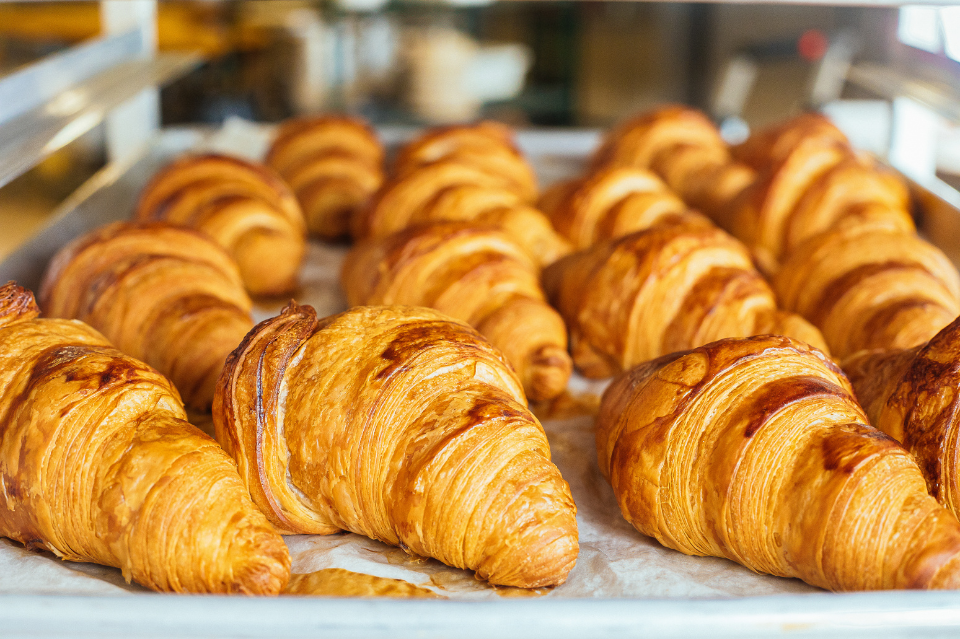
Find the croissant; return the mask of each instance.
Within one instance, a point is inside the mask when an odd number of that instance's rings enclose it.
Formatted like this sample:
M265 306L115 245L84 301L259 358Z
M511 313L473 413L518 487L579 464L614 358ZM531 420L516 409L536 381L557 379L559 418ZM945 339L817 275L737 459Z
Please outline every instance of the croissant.
M354 218L352 232L354 239L362 239L369 236L384 236L406 228L411 225L414 218L445 190L465 185L469 185L494 190L510 190L507 180L501 176L486 171L470 164L460 162L455 159L443 159L414 169L402 175L387 181L374 196L368 208Z
M901 443L915 456L924 475L929 492L942 504L956 514L960 513L960 469L958 465L958 448L960 444L957 389L960 383L960 320L954 320L926 343L907 349L863 351L845 360L843 366L872 424Z
M608 134L592 158L591 165L593 169L614 166L628 166L644 169L650 169L655 158L666 149L681 145L725 149L726 145L716 128L706 115L696 109L679 105L666 105L628 120Z
M383 150L374 132L364 122L343 116L326 116L291 120L282 125L267 155L266 163L285 179L297 197L310 232L324 239L334 239L349 233L351 219L366 203L383 182Z
M398 153L393 166L395 176L402 176L425 165L444 160L455 161L473 166L503 179L506 187L517 194L525 203L534 201L538 192L535 172L514 143L512 129L502 124L489 121L484 121L473 125L440 127L428 130L407 144Z
M138 221L164 221L197 229L209 235L228 251L238 264L245 285L252 294L274 295L292 291L296 284L297 275L305 250L305 225L302 213L293 194L282 180L267 167L233 157L211 154L180 158L157 173L141 193L135 216Z
M543 271L543 283L550 299L566 321L569 329L574 363L585 376L593 378L608 377L660 355L705 344L724 337L736 337L766 333L786 334L825 349L823 338L815 328L796 315L778 310L773 292L753 265L745 247L699 215L687 214L680 218L659 223L653 227L563 258Z
M243 287L238 268L222 248L206 236L191 230L159 224L113 223L74 240L58 252L47 270L39 297L47 316L79 319L98 329L122 351L152 366L170 378L191 407L202 410L210 407L216 382L227 356L254 325L250 315L252 304Z
M283 540L250 500L233 463L214 441L189 424L175 388L154 370L114 349L98 332L81 322L38 318L39 311L30 292L10 283L0 288L0 478L0 534L33 548L47 549L65 560L98 563L120 568L125 577L155 590L200 593L278 594L289 579L290 559Z
M835 226L846 217L859 215L859 206L871 204L883 205L875 213L883 212L905 232L913 232L914 228L908 208L908 193L900 180L891 174L879 172L863 160L854 157L849 147L832 141L826 144L822 138L812 138L800 142L778 163L767 169L744 193L732 221L732 233L751 248L766 272L774 273L782 257L805 239Z
M292 533L326 534L346 529L470 571L495 584L536 587L563 583L578 553L575 507L568 487L551 461L546 437L537 419L525 408L521 384L502 357L471 328L429 309L409 307L361 307L318 321L311 307L292 304L279 316L259 324L231 356L218 386L213 418L219 442L237 460L241 474L258 505L277 526Z
M368 240L355 246L345 260L341 276L342 286L351 305L403 304L430 307L473 326L504 354L520 378L527 396L536 401L554 398L564 391L572 371L572 364L567 351L567 333L562 317L546 303L539 281L539 269L523 250L502 233L494 229L462 223L439 223L409 229L385 238Z
M830 145L837 144L848 146L849 142L845 135L824 115L817 113L804 113L791 119L755 132L744 142L731 148L731 153L736 160L758 169L781 162L800 144L809 140L818 139L820 144Z
M870 426L841 370L824 355L806 345L781 336L762 336L744 339L726 339L689 351L675 353L634 368L616 379L604 394L596 429L599 466L611 484L624 517L640 532L686 554L726 557L757 572L799 578L815 586L838 590L960 587L960 522L926 493L923 477L914 459L893 440Z
M684 213L687 208L683 201L673 194L657 176L646 170L627 167L617 167L600 170L588 175L569 186L557 186L546 194L546 201L554 227L578 249L585 249L600 241L618 237L647 228L659 220Z
M499 228L525 249L540 265L544 266L571 252L571 244L555 231L549 219L538 210L527 205L512 191L469 184L461 184L444 189L411 216L408 226L444 221L470 221Z
M860 350L909 348L927 341L960 314L960 275L946 256L933 245L914 235L904 233L902 228L888 219L866 220L839 226L809 239L792 250L774 279L774 288L783 307L802 315L821 330L834 356L843 359Z

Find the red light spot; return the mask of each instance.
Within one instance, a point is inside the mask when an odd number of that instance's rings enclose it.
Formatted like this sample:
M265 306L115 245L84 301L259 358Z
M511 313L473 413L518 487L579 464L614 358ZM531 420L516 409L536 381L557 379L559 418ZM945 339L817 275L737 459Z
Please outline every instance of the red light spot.
M815 29L811 29L804 32L800 37L797 43L797 49L800 56L807 60L812 62L821 59L827 51L829 44L827 37L819 30Z

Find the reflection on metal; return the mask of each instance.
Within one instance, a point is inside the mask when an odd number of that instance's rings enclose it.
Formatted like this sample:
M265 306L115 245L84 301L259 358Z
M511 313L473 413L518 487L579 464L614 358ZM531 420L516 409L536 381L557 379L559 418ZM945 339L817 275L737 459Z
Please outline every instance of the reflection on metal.
M861 63L853 66L848 75L848 81L886 98L908 97L953 122L960 122L960 91L957 87L909 76L892 68L873 64Z
M69 143L101 122L110 111L151 86L159 86L184 74L198 65L201 58L192 54L163 54L153 58L133 60L119 64L86 78L71 86L62 88L54 94L44 92L47 99L7 121L0 120L0 187L32 167L49 154ZM0 97L7 81L0 81Z

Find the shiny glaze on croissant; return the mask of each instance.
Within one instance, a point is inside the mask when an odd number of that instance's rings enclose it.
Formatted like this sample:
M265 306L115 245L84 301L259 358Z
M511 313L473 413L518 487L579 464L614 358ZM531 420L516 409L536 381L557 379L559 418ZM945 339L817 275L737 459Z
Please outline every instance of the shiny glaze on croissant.
M430 307L473 326L504 354L522 381L526 396L535 401L550 399L565 391L573 366L567 351L567 333L562 317L546 303L539 281L539 270L519 246L498 230L461 223L439 223L414 228L383 238L364 241L355 246L344 262L341 283L351 305L403 304Z
M468 221L487 226L499 228L525 249L530 257L543 267L572 251L571 244L557 233L546 216L538 210L525 204L514 192L503 188L494 188L471 184L460 184L443 189L413 214L408 221L407 227L445 221Z
M825 348L819 332L797 315L778 311L773 292L751 262L750 255L742 245L701 216L687 213L683 218L668 221L561 259L544 271L543 282L552 303L561 312L569 327L574 364L586 377L608 377L654 357L704 344L718 339L767 333L786 334Z
M290 560L284 541L252 503L232 461L213 440L188 423L176 390L157 371L115 350L97 331L78 321L36 318L39 311L28 292L10 283L0 288L0 534L34 548L44 548L67 560L99 563L120 568L125 578L156 590L201 593L278 594L289 578Z
M325 239L334 239L345 235L349 232L351 220L383 182L383 151L375 134L364 122L344 116L322 116L289 120L281 125L265 161L287 182L299 201L308 228L311 233Z
M194 228L210 236L226 249L238 264L245 286L253 295L271 295L289 292L295 288L299 269L305 250L305 225L302 213L294 195L278 175L265 166L237 158L214 154L183 157L168 165L154 176L141 193L135 216L138 221L161 221Z
M933 245L912 234L906 234L898 224L883 219L875 222L867 220L840 226L811 238L794 249L783 264L773 283L782 307L803 315L821 330L833 354L842 359L860 350L909 348L927 341L960 314L960 275L946 256Z
M500 123L489 121L482 121L476 124L439 127L427 130L405 145L398 153L393 166L394 175L401 176L425 165L445 160L468 164L503 179L507 188L517 194L526 203L534 201L538 192L536 176L532 168L514 143L512 129Z
M495 584L534 587L563 583L578 553L575 508L567 485L551 462L547 440L538 421L525 407L521 384L504 360L473 329L429 309L409 307L361 307L318 321L311 307L291 304L281 315L257 325L231 357L218 387L213 417L219 442L235 459L256 503L279 528L294 533L327 534L346 529L403 548L412 554L433 557L449 565L469 569Z
M600 468L611 484L624 516L639 531L685 554L727 557L757 572L797 578L830 590L851 590L960 587L960 522L927 494L922 475L914 459L893 440L870 426L841 371L824 354L784 337L762 336L744 339L726 339L690 351L675 353L632 369L617 378L604 394L596 432Z
M252 303L244 290L238 268L222 248L206 236L189 229L160 224L113 223L74 240L58 252L47 269L40 295L41 305L48 316L83 320L107 336L120 350L158 369L172 380L190 407L202 410L210 407L216 382L227 356L254 325L250 315Z
M960 514L960 401L957 390L960 386L960 319L954 321L927 342L913 348L878 351L862 351L845 360L842 364L873 425L900 442L915 456L925 477L930 493L955 514Z
M650 227L660 219L685 213L687 207L657 176L646 170L627 167L615 167L598 170L568 185L555 186L546 195L545 201L553 226L578 249L585 249L600 241L611 239Z
M823 138L811 138L800 142L778 162L767 167L756 181L743 194L732 217L731 232L753 250L763 270L768 273L775 273L783 256L804 240L859 215L863 205L882 205L872 210L872 217L886 216L907 234L915 230L908 208L909 200L905 185L892 174L881 172L867 160L857 158L848 146L832 141L824 142Z

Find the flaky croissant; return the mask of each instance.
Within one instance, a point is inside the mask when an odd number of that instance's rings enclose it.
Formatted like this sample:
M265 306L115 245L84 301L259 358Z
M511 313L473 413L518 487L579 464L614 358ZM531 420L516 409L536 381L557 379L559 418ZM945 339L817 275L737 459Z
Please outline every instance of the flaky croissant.
M563 258L543 271L543 282L550 299L568 324L574 363L586 377L608 377L660 355L705 344L724 337L736 337L765 333L786 334L825 349L822 337L816 329L798 316L778 310L773 292L751 262L750 255L742 245L701 216L690 214L657 224L653 227Z
M840 226L810 238L792 250L774 280L774 287L784 308L801 314L821 330L834 355L842 359L860 350L909 348L927 341L960 314L960 276L950 260L936 247L913 234L904 233L901 227L887 218L874 222L867 220Z
M551 462L547 440L538 421L525 407L521 385L500 354L469 327L429 309L410 307L361 307L318 321L311 307L292 304L280 315L258 325L231 356L218 387L213 414L218 440L235 459L255 501L277 526L292 533L330 534L343 528L467 570L496 584L533 587L563 583L578 553L575 507L567 485Z
M214 441L189 424L175 388L153 369L115 350L100 334L82 322L36 318L39 312L29 292L10 283L0 290L0 534L34 548L44 548L66 560L98 563L121 568L124 577L156 590L201 593L278 594L289 578L290 558L282 538L251 501L233 463Z
M960 588L960 522L926 493L923 476L912 457L892 439L870 427L843 374L828 358L806 345L784 337L762 336L744 339L726 339L689 351L671 354L623 373L605 392L597 422L596 436L600 469L610 481L624 517L639 531L685 554L726 557L758 572L797 578L830 590L926 588Z
M534 202L538 190L535 172L513 142L513 131L505 125L490 121L483 121L475 124L441 127L428 130L405 145L398 153L393 166L394 176L402 176L425 165L446 160L469 165L501 178L507 188L515 193L526 203Z
M770 165L760 173L758 180L745 190L733 213L730 231L754 251L760 265L769 273L775 273L783 257L805 239L836 226L846 219L859 217L862 206L879 205L873 212L874 217L884 215L905 232L912 233L915 229L908 209L909 197L904 184L892 174L880 171L865 159L857 158L848 146L816 137L801 141L778 162Z
M138 221L162 221L194 228L209 235L228 251L238 264L245 285L251 293L269 295L289 292L296 286L297 276L305 250L305 225L302 212L293 194L282 179L265 166L237 158L213 154L183 157L168 165L154 176L141 193L135 216Z
M929 492L955 514L960 514L960 416L958 412L960 405L957 389L960 385L960 318L952 322L926 343L909 349L862 351L842 363L857 395L873 425L900 442L915 456L924 474Z
M611 239L650 227L659 220L684 213L688 208L657 176L646 170L627 167L602 168L570 183L553 186L545 195L544 203L554 227L578 249L585 249L600 241Z
M408 227L444 221L468 221L499 228L524 248L537 263L544 267L572 251L570 243L558 234L547 217L538 210L523 203L519 196L507 189L486 187L473 184L460 184L443 189L433 198L413 213L408 222Z
M254 325L250 315L252 303L244 290L238 268L222 248L206 236L189 229L160 224L113 223L74 240L58 252L48 268L40 293L41 305L48 316L83 320L104 334L118 349L152 366L170 378L191 407L202 410L210 407L216 382L227 356Z
M310 232L324 239L333 239L348 234L351 220L383 182L383 150L374 132L362 121L343 116L323 116L290 120L281 126L267 156L266 162L287 182L297 197Z
M781 162L798 146L806 141L817 139L824 145L839 144L845 146L849 145L848 138L825 116L819 113L807 112L786 121L756 131L744 142L731 148L732 154L736 160L758 169Z
M495 229L470 224L449 222L416 227L384 238L367 240L355 246L345 260L341 277L342 286L351 305L403 304L430 307L473 326L504 354L520 378L526 395L533 401L550 399L565 391L573 366L567 351L567 332L562 318L545 300L539 281L539 269L517 244Z

